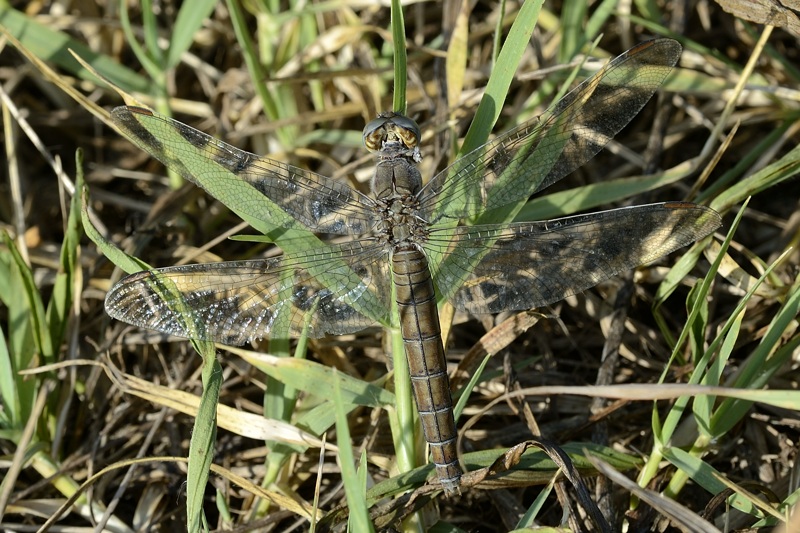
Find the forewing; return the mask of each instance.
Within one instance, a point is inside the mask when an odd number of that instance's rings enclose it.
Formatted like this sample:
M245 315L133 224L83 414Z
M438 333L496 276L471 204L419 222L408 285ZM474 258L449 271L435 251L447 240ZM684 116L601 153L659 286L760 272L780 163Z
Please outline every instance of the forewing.
M605 67L565 96L539 118L525 123L466 155L434 177L420 193L420 215L433 224L444 218L459 219L473 216L521 201L565 176L593 157L639 112L663 82L680 56L681 48L675 40L661 39L642 43L609 62Z
M232 345L238 345L268 336L276 323L287 323L292 335L298 335L307 322L310 337L319 337L325 334L344 334L358 331L377 322L388 323L391 290L388 272L388 253L383 246L373 243L353 242L328 246L296 256L286 256L270 259L187 265L140 272L126 277L114 286L106 297L105 307L109 315L132 325L182 337L209 340ZM321 283L309 273L309 269L327 268L326 284Z
M143 108L131 107L118 107L111 112L113 121L134 143L188 180L204 188L213 196L256 227L261 220L266 223L266 231L274 227L309 229L318 233L341 234L367 234L379 220L374 201L347 185L302 169L240 150L186 125ZM250 190L240 188L243 183L267 198L269 202L252 195Z
M434 271L434 280L441 293L459 308L474 313L486 313L535 308L558 301L570 295L583 291L616 274L653 260L706 236L720 226L720 217L715 211L706 207L684 202L672 202L624 208L539 222L498 225L464 226L432 233L426 248L448 247L444 254L455 254L439 265L448 267ZM477 262L477 267L468 271L471 265Z

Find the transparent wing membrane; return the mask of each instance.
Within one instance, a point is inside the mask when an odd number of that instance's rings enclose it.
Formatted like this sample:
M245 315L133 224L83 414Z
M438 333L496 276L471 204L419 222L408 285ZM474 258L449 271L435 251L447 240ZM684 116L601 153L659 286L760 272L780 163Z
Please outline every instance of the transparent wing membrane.
M298 335L307 322L310 337L319 337L327 333L340 334L352 333L379 322L388 323L389 296L391 292L388 271L389 259L385 247L356 242L330 246L326 249L295 256L287 256L271 259L188 265L141 272L126 277L113 287L106 297L106 309L111 316L137 326L179 336L237 345L268 336L277 322L285 320L291 334ZM331 264L335 260L340 261L358 275L359 282L354 284L349 272L328 271L329 286L323 285L307 270Z
M380 221L373 200L341 182L296 167L243 151L172 119L158 115L148 110L134 107L118 107L112 111L112 118L125 134L141 148L190 181L208 190L213 186L216 198L233 209L241 203L242 197L226 197L226 191L233 195L237 189L225 189L225 182L249 184L286 213L290 217L280 217L265 208L254 207L255 215L280 227L294 227L297 221L306 228L318 233L356 235L367 233Z
M487 313L534 308L555 302L591 287L619 273L656 259L711 233L720 225L718 213L708 208L689 203L673 202L630 207L546 221L505 225L463 226L433 234L425 248L448 247L456 257L448 257L434 273L434 279L441 292L459 308L474 313ZM469 268L461 266L475 263L478 257L477 266Z
M434 177L420 193L420 214L432 223L442 219L460 219L473 216L524 200L536 192L554 183L585 163L604 147L644 106L658 89L680 57L681 47L677 42L666 39L643 43L616 58L554 105L539 118L523 124L464 156Z

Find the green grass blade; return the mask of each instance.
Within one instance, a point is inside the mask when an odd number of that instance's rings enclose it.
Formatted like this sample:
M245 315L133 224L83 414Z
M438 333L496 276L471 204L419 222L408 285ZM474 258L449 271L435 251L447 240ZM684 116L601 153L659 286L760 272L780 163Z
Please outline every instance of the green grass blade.
M279 357L263 354L258 355L241 353L245 359L266 374L292 387L327 400L331 398L334 391L334 386L339 387L345 402L372 407L382 407L394 405L395 399L394 394L385 389L339 372L332 368L325 365L304 359Z
M800 117L794 116L778 125L777 127L768 131L761 141L756 143L754 147L746 153L737 158L734 166L723 173L717 179L698 195L698 201L703 202L709 201L724 193L729 194L728 189L733 185L745 179L745 174L757 161L769 147L774 146L792 125ZM718 90L726 90L724 87Z
M517 529L535 527L536 525L536 520L546 504L548 497L553 493L555 483L559 480L558 475L553 475L552 480L541 491L527 508L525 513L516 525Z
M559 62L563 64L569 63L581 49L587 40L594 36L585 34L584 26L584 22L588 9L588 4L582 0L566 0L561 11L562 35L559 50Z
M139 62L151 78L142 92L149 94L154 94L154 88L164 88L164 74L160 62L149 54L148 50L141 46L131 26L127 8L125 0L120 0L121 7L120 14L120 23L128 44ZM101 74L106 75L105 71L98 70Z
M170 34L170 43L165 60L165 67L171 69L177 66L181 59L182 54L188 50L194 40L196 33L204 24L206 20L215 8L217 3L217 0L197 0L182 4Z
M14 368L11 356L4 332L0 329L0 402L4 406L0 411L0 430L2 430L3 438L10 438L6 432L10 428L15 427L19 427L21 418L21 409L19 393L17 386L16 380L18 376ZM4 270L0 267L0 274Z
M704 304L697 301L707 295L721 263L744 213L743 208L734 220L717 257L703 280L699 281L697 289L692 291L692 300L686 323L678 339L673 341L669 335L665 320L658 309L664 300L655 299L653 306L654 317L665 337L669 339L673 351L659 379L659 383L664 383L693 328L697 326L697 321L700 314L700 309ZM690 397L680 397L675 401L665 418L661 421L656 402L653 406L651 426L654 442L654 446L644 467L639 474L637 482L642 487L647 486L659 470L659 464L663 458L662 451L674 434L690 401ZM678 264L671 271L663 283L674 284L669 278L674 275L673 271L678 272L676 276L681 276L680 272L687 272L696 261L703 246L701 241L682 257ZM706 350L706 358L699 360L696 367L704 369L713 350ZM694 372L689 381L692 385L700 382L702 372ZM687 261L686 256L691 256Z
M162 78L167 66L165 61L166 55L159 45L158 25L152 0L141 0L142 27L144 38L144 43L147 56L155 63L158 72L151 72L151 74L156 80L160 75Z
M140 45L136 36L131 26L125 0L120 0L121 5L120 18L121 25L129 45L139 61L152 80L146 92L154 97L156 109L163 115L172 116L168 101L167 77L168 73L165 63L165 55L158 44L158 30L156 21L154 17L150 0L146 0L142 2L143 16L143 25L142 29L145 39L145 46ZM181 177L171 169L166 169L172 189L178 189L183 183Z
M796 346L800 337L795 333L789 343L782 341L785 334L792 329L800 312L800 275L795 280L784 302L769 325L764 336L743 367L734 384L737 388L764 388L775 374L787 361L787 357L791 357L793 350L788 348L792 345ZM716 411L711 421L712 432L717 435L726 434L744 415L751 406L751 402L739 400L724 400ZM800 405L795 405L793 409L800 410Z
M290 423L297 400L297 393L298 389L294 384L291 377L284 375L282 379L274 375L267 374L266 389L263 400L263 412L265 417ZM281 470L294 452L302 449L297 446L290 446L277 441L266 441L266 445L269 451L266 461L266 473L262 482L262 486L267 487L278 480ZM287 309L282 309L276 316L274 328L270 337L270 348L271 356L284 361L291 356L289 336L290 326L290 317ZM308 321L295 351L295 360L304 361L306 353ZM261 502L254 517L258 517L266 510L268 502ZM291 298L291 283L286 283L283 290L285 298ZM315 307L309 313L315 312Z
M313 435L320 435L331 428L335 423L335 413L328 401L318 404L312 409L304 412L298 416L294 422L295 426L304 430ZM363 406L353 403L349 403L343 399L345 411L349 413L355 409ZM292 452L303 453L308 447L306 446L291 445ZM287 449L291 446L284 445Z
M6 232L2 231L2 239L8 250L12 261L21 282L21 287L24 294L24 304L27 309L36 349L43 357L46 362L54 362L55 354L50 335L50 330L48 326L44 306L34 280L32 271L22 257L15 243Z
M724 335L718 355L710 361L707 371L699 383L711 386L720 385L724 370L732 354L733 349L739 336L744 316L744 307L733 317L730 326ZM711 420L717 397L704 395L694 399L692 409L700 432L709 439L715 438Z
M269 418L287 421L290 419L296 398L296 389L289 379L282 379L269 374L264 399L264 414ZM290 344L290 326L291 322L290 311L289 307L283 307L275 317L275 323L270 335L270 353L279 359L291 357ZM281 299L286 300L291 299L292 286L289 272L283 278ZM297 352L299 360L303 360L305 355L301 352Z
M446 100L448 107L453 108L459 100L464 88L468 58L469 24L469 3L463 3L457 16L447 49L447 55L445 60L446 84L447 93ZM497 24L501 23L502 17L500 17ZM502 9L503 0L500 5Z
M534 0L525 2L517 15L499 54L497 62L487 83L486 90L459 152L459 156L470 152L486 142L499 116L523 53L528 46L544 0Z
M665 458L682 471L688 473L692 480L711 494L719 494L728 488L721 480L725 477L712 466L706 462L687 452L679 448L671 448L664 451ZM756 509L751 503L744 499L739 497L734 497L727 500L733 507L744 513L751 514L756 514Z
M333 397L336 422L337 443L339 450L339 460L349 512L348 525L352 531L361 532L375 531L370 521L366 503L365 487L359 485L359 480L353 460L354 456L346 413L344 408L343 397L341 393L340 380L334 379ZM334 368L334 378L338 373Z
M690 336L692 329L695 325L701 312L704 302L700 301L708 294L714 277L739 225L744 210L741 210L732 225L726 238L721 247L721 251L705 277L698 285L697 289L693 291L693 301L686 324L681 333L680 337L674 345L672 354L659 379L659 383L665 382L674 362L678 359L685 342ZM675 430L690 398L680 398L672 408L661 426L662 433L657 434L657 439L663 443L668 442ZM700 372L696 372L690 377L689 384L699 384L702 375ZM693 247L698 249L702 248L702 244Z
M619 0L604 0L597 5L593 6L591 15L585 25L585 32L586 38L590 40L595 38L601 33L608 22L612 17L616 16Z
M800 173L800 146L795 146L792 150L778 160L752 175L741 180L732 185L726 190L722 192L711 202L710 206L720 212L726 212L749 197L776 186Z
M190 444L187 495L187 515L190 521L189 531L199 531L202 517L202 504L214 449L214 441L216 433L216 407L218 400L222 373L215 356L213 343L191 340L192 345L204 360L203 375L203 393ZM89 204L88 189L85 185L77 189L81 192L82 218L83 226L86 233L106 257L129 273L150 269L148 265L126 254L102 236L92 224L88 209Z
M18 374L19 370L30 368L39 352L34 341L31 324L31 314L18 269L11 253L0 250L0 301L6 306L8 318L8 339L4 338L5 350L7 357L3 362L2 396L4 403L4 410L8 425L1 428L12 433L9 437L15 441L19 438L15 433L22 430L30 415L40 384L38 380L26 379Z
M234 0L227 0L226 4L230 12L232 25L238 42L242 48L243 57L250 75L268 118L273 121L290 116L296 115L293 100L285 99L279 102L272 96L276 93L270 91L266 81L268 77L259 59L257 50L252 41L249 28L239 3ZM297 135L296 127L283 127L276 130L276 135L284 147L293 147Z
M769 277L773 269L782 261L779 257L764 273L741 300L729 319L720 329L720 334L705 350L702 336L708 322L704 319L697 324L698 338L694 343L694 351L704 353L695 363L695 368L688 382L717 385L730 352L736 343L746 305L763 281ZM721 438L744 417L753 402L749 399L727 397L714 409L715 402L712 396L694 399L693 411L700 433L697 437L690 453L697 457L703 456L716 438ZM744 390L761 388L778 368L785 363L785 354L793 351L785 346L778 350L784 357L771 357L768 363L765 356L753 355L743 367L735 386ZM662 454L669 450L664 445L670 441L689 398L685 397L677 400L659 431L655 432L660 447L652 454L644 472L652 473ZM692 472L680 470L672 476L665 494L675 498ZM774 345L782 336L787 324L776 317L778 332L772 338L773 344L768 344L767 353L775 349ZM706 291L692 291L698 306L706 306ZM784 392L780 397L795 409L800 407L792 395ZM788 298L788 316L798 312L797 303ZM720 252L712 273L724 254ZM647 475L640 477L640 483L647 479ZM738 222L738 218L731 231L732 235ZM768 397L756 396L768 402ZM767 334L760 346L769 338Z
M514 78L521 57L528 44L540 12L542 0L535 0L524 3L511 28L501 51L497 62L487 83L486 89L465 138L458 155L460 157L483 145L488 139L500 113L511 83ZM495 209L484 219L479 218L487 213L474 213L476 218L472 223L496 223L501 221L490 217L505 212L509 218L524 205L523 201L503 209ZM428 249L429 264L434 265L434 270L447 270L449 266L442 263L442 253L433 249ZM438 201L442 207L455 200L442 193ZM450 295L444 293L444 287L437 287L440 301L446 300ZM442 222L441 227L456 226L454 221ZM465 274L470 270L470 265L460 265ZM504 175L511 175L510 169L512 165L504 171ZM444 261L451 261L458 253L452 255ZM454 166L451 173L457 172L460 167ZM558 127L552 127L550 131L557 131ZM458 198L458 202L469 201Z
M409 371L402 336L397 325L389 329L394 376L394 391L396 399L394 406L389 412L389 418L398 470L403 473L413 470L419 463L417 451L417 443L423 442L417 439L421 431L413 397ZM395 324L399 324L399 317L396 310L396 306L393 306L393 319Z
M676 183L686 178L691 169L689 165L681 164L674 168L655 174L604 181L549 194L533 198L523 206L515 217L515 221L543 220L583 211L614 203Z
M66 230L60 253L59 270L56 276L51 297L46 312L46 319L49 326L50 336L54 345L61 345L67 325L68 314L73 302L74 296L73 291L76 277L81 275L79 260L79 252L81 233L81 197L76 194L71 197ZM80 191L83 186L83 153L79 150L76 154L76 190Z
M85 183L80 189L75 189L80 191L81 203L81 221L83 225L83 230L90 239L98 248L102 254L125 272L129 274L144 270L150 270L150 266L137 258L127 255L113 243L103 236L92 223L92 218L89 211L89 190Z
M460 391L460 395L456 404L454 407L454 415L456 422L457 422L469 399L469 395L467 392L472 392L480 380L487 365L492 358L494 354L490 353L487 353L474 373L473 373L468 382Z
M407 104L406 97L407 75L407 61L404 18L401 4L399 0L392 0L391 5L391 29L394 47L394 79L393 110L402 115L406 115Z
M190 532L201 531L201 522L204 518L203 503L207 484L214 455L216 436L216 416L222 380L222 370L215 356L213 343L201 343L200 351L203 358L203 368L202 373L203 391L200 404L191 437L188 460L187 483L187 499L186 506Z

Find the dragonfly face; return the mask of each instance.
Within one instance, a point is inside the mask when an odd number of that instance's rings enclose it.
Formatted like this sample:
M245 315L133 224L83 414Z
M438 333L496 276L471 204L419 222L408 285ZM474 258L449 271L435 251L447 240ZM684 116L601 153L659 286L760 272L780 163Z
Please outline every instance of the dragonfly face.
M244 152L180 123L140 108L122 107L112 111L113 120L134 143L212 194L256 228L266 232L278 225L286 239L277 241L285 253L281 258L172 267L130 275L113 287L106 298L107 313L128 323L176 335L239 345L269 335L280 316L295 335L307 324L310 336L355 332L377 322L388 325L389 306L397 304L417 402L440 479L448 493L457 490L460 474L454 447L455 429L435 303L448 298L456 307L476 314L540 307L586 289L621 272L657 258L710 234L720 225L720 216L709 208L685 202L659 203L536 222L511 222L518 208L533 194L560 179L587 161L636 115L662 83L680 56L680 45L669 38L640 44L617 58L554 105L540 118L523 124L462 157L424 184L415 165L420 159L418 125L405 116L383 114L364 128L365 146L378 154L371 198L323 176ZM335 243L318 238L318 234L339 235ZM396 286L397 302L390 302L391 282Z

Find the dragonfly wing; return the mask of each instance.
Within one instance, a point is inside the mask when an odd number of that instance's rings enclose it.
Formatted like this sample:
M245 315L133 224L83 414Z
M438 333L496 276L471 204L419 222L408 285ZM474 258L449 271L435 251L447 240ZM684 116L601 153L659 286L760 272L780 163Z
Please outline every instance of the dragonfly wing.
M315 232L334 234L367 234L379 220L374 201L344 183L286 164L240 150L186 125L143 108L133 107L118 107L111 112L112 120L134 143L188 180L200 186L251 224L253 219L266 222L273 227L310 229ZM243 195L241 185L248 185L270 201L254 202L247 189Z
M319 337L325 334L344 334L358 331L377 322L388 323L391 290L388 272L388 253L382 245L351 242L332 245L299 255L288 255L271 259L187 265L140 272L126 277L114 286L106 297L105 307L109 315L124 322L178 336L238 345L268 336L278 324L288 325L291 335L298 336L307 322L310 337ZM324 285L309 272L326 268Z
M630 207L546 221L505 225L464 226L433 233L425 248L447 247L449 251L435 250L440 253L455 255L438 265L448 267L434 271L434 280L441 293L459 308L474 313L486 313L535 308L558 301L570 295L583 291L616 274L653 260L710 234L721 225L719 214L706 207L684 202L673 202Z
M422 217L434 223L444 218L461 219L525 200L533 194L559 180L593 157L641 110L665 79L680 56L681 47L675 40L660 39L642 43L616 58L557 102L540 117L511 130L462 157L433 178L420 193L420 212Z

